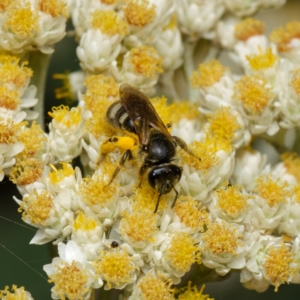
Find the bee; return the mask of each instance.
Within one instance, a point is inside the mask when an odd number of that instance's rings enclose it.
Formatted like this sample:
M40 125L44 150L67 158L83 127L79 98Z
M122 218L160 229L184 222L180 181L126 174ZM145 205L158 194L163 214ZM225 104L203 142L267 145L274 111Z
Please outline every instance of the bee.
M147 173L148 181L151 187L156 190L159 194L154 212L156 214L161 196L168 193L173 189L175 193L175 197L173 201L172 208L174 207L178 196L178 191L174 188L181 178L183 168L173 163L176 157L177 146L192 155L196 157L188 148L185 142L178 137L171 135L157 113L146 95L128 84L124 83L119 87L120 101L114 102L108 109L106 114L107 122L114 127L130 134L135 134L138 138L138 155L142 162L139 173L141 179L140 186L146 173ZM127 160L135 159L132 149L126 149L122 155L118 166L114 172L108 185L113 181ZM108 140L108 143L118 143L120 138L113 137Z

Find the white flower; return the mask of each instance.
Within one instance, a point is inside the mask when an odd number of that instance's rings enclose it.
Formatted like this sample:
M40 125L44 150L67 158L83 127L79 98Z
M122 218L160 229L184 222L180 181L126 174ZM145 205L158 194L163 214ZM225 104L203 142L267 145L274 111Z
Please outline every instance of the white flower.
M90 299L90 296L93 289L101 287L103 284L102 280L96 276L96 271L94 266L86 260L85 253L81 251L80 247L73 241L69 241L67 244L59 243L58 247L59 255L61 257L55 257L52 262L53 263L44 266L44 270L50 278L54 285L52 289L52 299L59 299L62 297L66 297L73 300L78 299Z

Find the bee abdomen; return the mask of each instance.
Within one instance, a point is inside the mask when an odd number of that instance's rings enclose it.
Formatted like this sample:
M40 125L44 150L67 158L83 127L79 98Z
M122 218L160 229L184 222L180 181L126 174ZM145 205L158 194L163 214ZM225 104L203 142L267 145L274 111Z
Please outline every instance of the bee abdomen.
M124 107L122 105L120 101L118 101L114 103L108 108L106 115L107 118L109 123L113 126L122 130L134 133L136 134L136 132L133 121L130 118Z

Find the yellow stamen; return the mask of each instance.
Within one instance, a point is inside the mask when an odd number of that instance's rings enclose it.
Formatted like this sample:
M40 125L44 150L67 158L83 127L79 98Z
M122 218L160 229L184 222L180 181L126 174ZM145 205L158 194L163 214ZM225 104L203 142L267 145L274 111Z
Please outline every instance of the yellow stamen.
M30 294L26 291L25 291L24 287L17 288L17 286L16 285L12 285L12 289L11 287L12 292L9 291L9 287L7 285L4 290L0 290L0 298L4 300L24 300L28 299L29 295Z
M29 2L25 1L19 2L21 1L15 1L6 9L7 15L4 24L4 28L11 31L15 34L22 36L22 37L33 36L34 31L39 31L39 26L38 20L39 18L37 10L32 10Z
M53 172L50 172L49 175L50 182L53 184L56 184L60 182L66 178L74 175L74 170L72 167L72 166L65 162L64 162L59 163L62 165L62 169L58 169L58 171L52 164L51 166L53 170Z
M73 227L77 232L78 230L85 231L89 231L93 230L97 227L97 223L95 219L88 217L81 211L80 210L76 218L73 223Z
M11 172L10 175L10 180L14 183L20 186L25 185L27 185L37 181L42 175L43 171L43 162L37 159L33 158L25 158L24 160L20 159L18 160L17 164L13 167Z
M184 232L181 232L174 235L169 246L166 251L166 258L165 256L166 261L172 265L177 271L181 271L185 272L189 271L192 264L195 263L201 264L201 258L200 251L198 245L195 245L196 241L192 239L190 235Z
M284 166L289 174L293 175L297 180L299 183L300 181L300 157L295 153L286 152L281 155L281 160L283 161L284 165Z
M292 72L293 73L293 77L290 84L291 84L291 85L296 93L296 94L300 96L300 69L298 69Z
M19 212L22 212L22 218L24 221L29 220L33 224L46 225L45 221L50 217L50 213L54 206L53 198L52 194L48 191L37 192L35 189L32 194L29 194L23 197L23 200L20 205Z
M300 204L300 184L298 184L294 186L293 189L293 194L295 198L295 201Z
M168 107L172 114L170 117L170 119L172 123L176 123L180 121L181 119L185 118L189 120L193 120L195 119L199 120L201 117L199 110L196 104L192 104L188 101L184 100L185 101L175 102L173 103Z
M52 16L53 18L62 16L66 18L68 17L68 9L67 3L62 0L39 0L39 7L40 11L41 11Z
M197 286L191 287L191 282L189 281L187 287L180 290L182 293L178 295L178 300L214 300L214 298L209 298L209 295L207 294L203 294L203 293L205 286L206 285L202 285L202 287L198 290Z
M129 0L125 6L123 8L124 14L126 19L128 23L135 26L142 27L154 21L154 19L156 15L156 7L154 4L150 5L148 0Z
M119 286L130 281L132 272L135 268L128 253L121 250L119 251L115 251L111 252L107 251L101 251L100 256L100 261L95 263L97 274L107 282L108 289L114 286Z
M239 101L242 101L246 109L252 114L261 114L265 108L273 100L274 96L270 91L271 89L268 87L266 87L267 83L266 79L261 77L245 75L237 82L234 88L235 92L233 98Z
M91 179L90 175L83 179L82 183L79 186L79 191L82 198L83 202L87 203L90 206L98 205L105 206L105 204L113 200L117 190L117 185L114 180L108 187L107 184L111 176L107 175L108 178L104 180L104 175L94 175Z
M287 245L282 242L280 248L278 247L271 246L268 251L267 256L263 265L266 273L265 275L266 279L271 281L274 286L275 284L275 292L277 292L280 285L287 282L290 282L291 278L296 275L299 271L299 267L295 258L295 254L291 252L291 247Z
M202 239L205 243L204 246L204 250L206 250L213 254L220 255L229 254L235 256L237 255L237 248L243 244L239 240L243 235L239 233L237 228L231 228L229 224L222 222L221 224L217 223L212 223L208 228L206 232L202 234Z
M150 46L143 45L136 48L133 48L130 52L130 62L132 65L133 69L135 72L151 78L157 73L161 73L163 72L162 65L162 60L163 60L158 54L156 50L151 46Z
M55 284L54 289L56 294L58 294L61 299L66 299L66 297L71 300L75 300L85 299L85 295L89 292L88 283L89 277L85 269L77 265L77 262L74 261L70 264L64 262L59 265L54 265L56 272L48 277L50 278L47 282Z
M147 242L154 241L153 236L158 230L156 222L156 216L153 211L145 210L139 212L134 212L130 214L125 212L121 220L119 228L121 235L125 235L129 237L133 243L136 242L142 242L140 241Z
M245 41L251 37L254 36L263 34L265 30L265 26L264 23L256 19L248 18L247 18L242 21L236 24L235 29L235 35L236 39L240 40Z
M218 190L213 194L217 197L217 202L216 206L222 209L226 215L230 218L234 218L238 217L240 213L242 213L246 211L250 208L250 203L249 205L248 200L252 198L250 195L245 195L247 194L242 193L242 187L236 186L228 186L224 189L220 189Z
M214 59L203 64L199 64L198 71L194 71L190 79L191 84L193 88L204 88L209 87L220 81L220 79L224 76L225 72L230 69L223 66L218 60Z
M262 175L255 180L257 186L254 191L258 193L262 198L264 198L270 207L273 207L281 203L286 203L288 202L287 197L289 197L291 193L289 184L285 181L284 183L280 184L280 179L274 180L269 176Z
M115 12L111 10L101 11L103 10L97 10L93 12L91 16L92 20L91 19L91 24L94 29L100 29L102 33L107 34L105 35L112 36L118 34L122 35L126 35L128 32L127 23Z
M58 88L57 87L54 91L56 100L57 99L62 99L64 98L71 103L71 104L77 100L77 98L73 92L72 89L69 76L70 72L69 71L65 71L65 73L57 73L52 75L53 79L61 80L62 82L62 87Z
M177 15L175 14L173 14L171 20L170 18L170 22L162 29L165 30L174 30L176 28L177 24Z
M252 70L260 70L270 68L272 68L279 59L279 57L273 53L271 48L268 48L264 54L260 48L260 54L255 55L255 54L250 57L251 56L246 56L247 59Z
M202 142L194 141L193 143L189 145L189 149L198 157L202 160L200 160L184 151L181 151L180 154L184 162L185 162L189 165L194 167L196 170L200 170L204 173L208 172L208 170L217 165L218 165L219 161L218 156L217 158L216 152L221 149L217 148L222 144L217 141L218 140L212 140L214 139L208 137ZM222 150L226 148L221 148Z
M193 229L197 229L201 232L205 231L204 230L204 226L206 226L209 222L209 215L205 207L200 208L201 204L199 201L195 201L191 196L186 196L182 195L177 201L175 207L174 206L174 211L179 218L182 223L189 227Z
M142 277L142 278L138 284L138 286L141 290L143 295L143 299L146 300L156 300L160 299L167 300L175 300L174 295L174 289L171 288L172 283L170 279L163 278L162 276L157 278L156 278L150 273L149 272L146 276Z
M12 1L10 0L1 0L0 5L0 12L4 12L9 6L10 4L11 6Z
M279 51L282 52L288 51L294 47L290 44L290 43L292 39L297 38L295 39L300 39L300 22L298 21L294 21L287 23L285 26L285 28L281 27L272 31L270 35L270 41L276 43Z
M27 82L33 74L33 72L30 68L26 67L25 66L29 63L26 61L20 63L20 58L16 56L11 55L1 54L0 57L0 81L3 85L7 84L9 85L13 84L14 85L18 88L24 87L27 83Z
M41 128L40 125L33 121L30 128L27 127L21 130L17 133L17 139L25 145L25 148L21 154L25 157L32 157L37 154L38 151L42 149L47 139L44 132Z
M0 107L2 107L8 110L16 110L21 102L21 100L18 95L18 92L15 90L9 90L6 86L2 86L1 88L0 86Z
M236 114L232 113L231 109L228 107L224 107L222 106L221 108L217 110L214 114L210 114L208 117L209 124L207 129L209 133L213 135L215 139L222 141L227 141L230 143L232 142L235 136L235 132L241 128L241 127L237 121L237 117Z
M2 120L0 119L0 145L1 143L8 144L12 144L16 142L17 141L16 137L17 133L22 126L28 124L25 122L23 122L16 124L11 120L10 119L4 122L1 122Z
M67 127L75 126L80 122L82 121L81 112L81 108L79 107L74 107L70 110L68 106L61 105L57 107L53 107L52 110L54 112L48 112L49 115L56 121L62 124Z

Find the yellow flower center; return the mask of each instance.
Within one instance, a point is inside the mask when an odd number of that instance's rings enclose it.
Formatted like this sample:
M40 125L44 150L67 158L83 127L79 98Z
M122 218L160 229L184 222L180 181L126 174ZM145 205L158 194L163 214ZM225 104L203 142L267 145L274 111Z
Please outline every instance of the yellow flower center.
M53 18L62 16L66 18L68 17L68 9L67 3L62 0L39 0L39 9L44 13L51 15Z
M270 35L270 41L271 41L277 44L278 50L282 52L288 51L293 48L291 47L293 46L289 45L292 39L297 38L295 39L300 39L300 22L298 21L294 21L287 23L285 26L285 28L281 27L272 31Z
M6 10L7 15L4 24L4 28L10 30L15 34L19 35L23 37L28 37L28 36L32 37L34 32L39 30L39 25L38 20L39 18L37 10L32 10L29 2L25 1L19 2L21 1L14 1Z
M291 81L291 83L290 83L297 95L300 95L300 69L296 69L298 70L293 71L293 77Z
M113 200L117 190L117 184L113 181L108 187L108 178L104 179L103 175L94 175L91 179L90 175L83 179L82 183L79 186L79 191L82 198L83 202L87 203L90 206L99 205L103 206L107 203Z
M138 284L138 286L142 292L144 300L156 300L160 299L167 300L175 300L174 295L174 291L171 287L171 280L169 280L162 278L156 278L151 274L150 273L148 274L142 278Z
M130 52L130 62L132 65L133 69L135 72L151 78L157 73L161 73L163 72L162 65L162 60L163 60L158 54L156 50L151 46L150 46L143 45L136 48L133 48Z
M53 107L52 110L54 112L48 112L49 115L56 121L62 124L67 127L75 126L82 121L81 113L81 109L78 107L74 107L70 110L68 106L61 105L57 107Z
M156 6L152 4L153 5L150 5L148 0L129 0L125 6L123 8L124 14L126 19L128 23L135 26L142 27L154 21L154 19L156 15Z
M240 40L245 41L251 37L254 36L263 34L265 30L265 26L264 23L256 19L248 18L247 18L242 21L236 24L235 29L235 35L236 39Z
M142 212L125 213L121 220L119 229L122 236L127 235L131 239L133 243L138 242L144 241L145 242L154 241L153 236L158 230L156 222L156 215L152 211L146 210L140 211Z
M206 88L211 86L220 81L220 80L224 75L225 71L229 69L225 67L218 61L219 60L213 59L212 60L203 64L199 64L198 71L194 71L190 79L192 87L195 88Z
M16 110L21 102L21 100L18 95L18 92L15 90L10 90L5 86L0 87L0 107L2 107L8 110Z
M77 231L89 231L93 230L97 227L97 223L95 219L87 217L82 211L79 211L79 212L73 223L73 228Z
M182 223L189 227L193 229L197 229L201 232L205 231L204 230L204 226L208 224L209 222L209 215L205 207L200 208L201 204L199 201L195 201L192 197L182 195L177 201L175 207L174 206L174 211L179 218Z
M229 186L224 189L220 189L215 192L215 196L217 197L217 202L216 206L222 209L227 216L231 218L236 218L241 213L245 212L250 206L249 202L248 204L248 199L253 198L249 195L246 195L241 192L242 188L238 186Z
M26 64L27 66L27 62L22 62L19 66L20 58L17 57L12 55L10 55L0 54L0 81L3 85L8 84L14 84L17 88L24 87L27 82L28 79L33 75L33 71L29 68L25 67Z
M127 23L123 20L121 18L117 13L111 10L101 11L103 10L97 10L93 12L91 16L92 20L91 19L91 24L94 29L100 29L102 33L107 34L105 35L112 36L118 34L122 35L126 35L128 32Z
M204 246L204 250L206 250L213 254L220 255L226 254L230 254L236 257L238 247L242 245L241 241L238 240L243 236L238 233L238 228L231 228L229 224L222 222L222 224L216 223L212 223L208 228L206 232L202 234L202 239L205 243Z
M24 122L16 124L11 120L10 119L5 122L1 122L2 120L0 119L0 144L2 143L7 144L12 144L16 142L16 135L21 126L27 124Z
M23 211L22 215L22 219L25 221L29 219L32 224L46 225L45 221L50 217L50 213L54 206L52 194L48 191L43 191L38 193L35 189L32 194L29 194L23 197L23 200L20 205L19 212Z
M201 258L200 251L198 245L195 245L195 242L190 235L184 232L181 232L174 235L169 246L166 251L166 258L165 256L166 261L172 265L177 271L181 271L185 272L189 271L192 264L196 262L196 263L201 264Z
M18 185L27 185L37 181L42 175L43 171L43 162L37 159L33 158L26 158L25 156L25 159L19 159L17 163L12 169L11 173L10 174L10 180L14 183Z
M237 82L234 88L235 92L233 98L239 101L242 101L246 109L250 111L251 114L261 114L266 106L273 100L274 96L270 91L270 88L266 87L267 81L263 77L245 75Z
M0 290L0 298L4 300L24 300L28 299L28 295L29 293L25 291L24 287L17 288L16 284L15 286L14 284L12 287L12 292L9 292L9 288L7 285L4 290Z
M264 54L260 48L260 54L255 55L255 54L250 57L251 56L246 56L247 59L252 70L260 70L265 69L272 68L278 60L279 58L277 55L273 54L272 49L270 48L268 48Z
M281 160L283 161L284 165L284 166L289 174L293 175L297 180L299 183L300 179L300 157L295 153L286 152L281 155Z
M256 186L255 191L256 192L263 198L264 198L270 207L274 207L280 203L286 203L288 202L286 198L290 196L290 188L289 184L285 181L284 183L280 184L280 180L278 179L275 181L269 176L262 175L256 179L257 188Z
M281 247L277 247L271 246L268 251L267 256L263 265L266 273L265 275L266 279L271 281L275 287L275 292L277 292L280 285L286 282L290 282L291 277L295 276L299 271L299 267L295 258L295 254L291 252L291 248L287 245L282 242Z
M110 288L114 286L119 286L130 281L132 272L135 268L128 253L121 250L119 251L115 251L111 252L107 251L101 251L101 257L100 261L96 262L95 265L97 270L97 274L103 279L107 282L107 286Z
M202 286L198 291L197 286L191 287L191 282L189 281L187 287L182 289L183 291L182 293L178 295L178 300L214 300L213 298L209 298L209 295L207 294L203 294L203 290L204 292L205 285L202 285Z
M49 283L54 283L55 285L54 287L55 293L59 295L61 299L65 299L66 297L71 300L84 299L86 298L84 296L90 291L87 287L89 277L88 276L83 268L79 267L74 260L70 265L66 262L59 265L54 265L57 272L49 276Z
M0 3L0 12L3 12L8 8L12 1L10 0L2 0Z
M66 177L73 176L74 174L74 170L71 165L70 165L65 162L61 162L62 168L63 169L57 169L52 165L50 165L53 170L49 175L50 182L53 184L57 184L58 183L65 179Z

